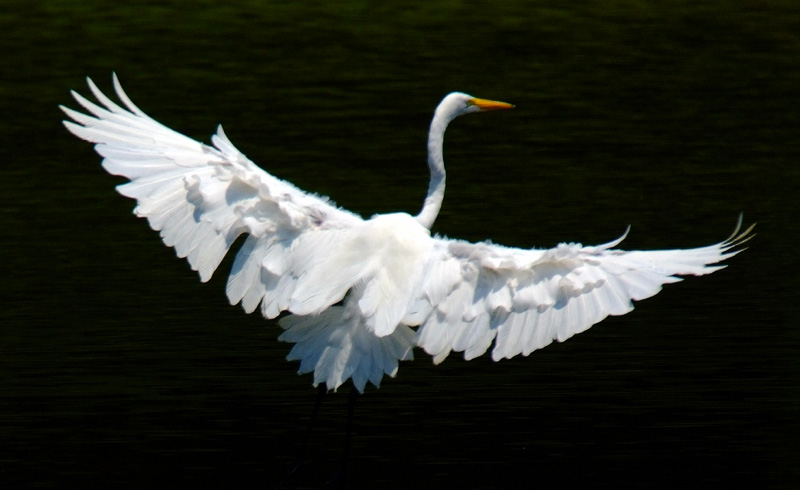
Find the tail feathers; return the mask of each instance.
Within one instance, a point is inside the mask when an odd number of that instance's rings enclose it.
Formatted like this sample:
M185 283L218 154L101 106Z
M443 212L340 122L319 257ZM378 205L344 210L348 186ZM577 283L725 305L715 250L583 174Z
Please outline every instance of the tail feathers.
M296 343L286 359L301 361L299 374L314 372L314 386L324 382L329 389L335 390L350 378L357 389L363 393L367 380L378 388L384 374L394 377L398 369L398 360L413 360L414 331L404 325L399 325L392 334L380 338L371 332L358 315L349 314L344 307L334 306L317 315L290 315L281 319L279 323L285 331L278 340Z

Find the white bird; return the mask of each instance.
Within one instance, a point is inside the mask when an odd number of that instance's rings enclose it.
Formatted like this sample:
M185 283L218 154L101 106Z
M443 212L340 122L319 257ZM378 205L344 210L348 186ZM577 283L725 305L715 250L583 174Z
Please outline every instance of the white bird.
M442 204L446 182L442 151L444 130L455 117L475 112L511 108L510 104L475 98L463 93L449 93L435 110L428 138L428 161L432 180L421 212L415 216L404 213L377 215L367 219L335 206L328 198L309 194L259 168L232 145L220 126L209 147L152 120L131 102L114 75L113 84L124 109L105 96L89 78L88 85L102 108L73 91L72 95L92 116L61 107L72 120L63 123L72 134L95 144L106 172L131 179L116 189L123 195L138 200L134 213L145 218L179 257L186 257L203 282L208 281L235 240L242 234L248 235L233 264L226 290L231 304L240 303L248 314L259 308L268 320L290 312L278 321L284 330L279 340L295 343L287 359L300 361L299 374L313 372L314 387L322 383L335 390L350 378L361 393L368 381L378 386L384 374L395 377L400 360L412 360L415 345L425 350L438 365L453 351L462 352L467 361L481 355L494 343L491 356L495 361L529 353L584 331L609 315L621 315L633 310L632 301L656 295L664 284L680 281L679 275L705 275L725 266L714 265L742 251L733 249L751 237L752 226L740 234L741 216L733 235L720 243L692 249L629 251L614 249L626 236L597 247L565 242L552 249L516 249L489 243L472 243L435 236L429 233Z

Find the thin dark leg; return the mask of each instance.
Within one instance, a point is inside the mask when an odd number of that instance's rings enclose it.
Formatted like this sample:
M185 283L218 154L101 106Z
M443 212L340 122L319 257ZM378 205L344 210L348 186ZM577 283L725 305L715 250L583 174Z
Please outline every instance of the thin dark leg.
M350 451L350 446L356 401L357 401L361 393L354 386L348 398L348 409L346 431L345 447L343 453L343 466L346 470L349 461Z
M318 388L317 394L311 416L304 437L300 452L294 463L289 469L277 488L283 488L288 485L289 489L293 488L293 479L303 464L307 448L314 425L319 412L320 407L328 391L325 383L321 383Z
M350 446L354 414L356 401L359 397L360 393L354 386L348 397L348 410L347 414L345 444L342 455L342 459L339 470L334 476L326 485L326 487L341 489L345 488L348 472L348 468L350 452Z

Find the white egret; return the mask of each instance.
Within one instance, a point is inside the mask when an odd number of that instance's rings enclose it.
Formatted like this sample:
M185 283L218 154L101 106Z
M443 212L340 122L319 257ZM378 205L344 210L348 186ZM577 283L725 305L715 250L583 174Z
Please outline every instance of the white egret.
M462 93L449 93L436 108L428 138L428 162L432 179L422 210L416 217L403 213L377 215L367 220L336 206L325 197L309 194L259 168L236 149L219 126L210 147L174 131L152 119L130 101L114 75L113 84L124 109L105 96L89 78L87 83L102 107L73 92L75 98L91 115L61 107L72 120L63 122L71 133L94 144L106 171L131 179L116 189L123 195L137 200L135 215L145 218L179 257L186 257L203 282L208 281L235 240L244 233L248 235L237 254L227 284L227 297L249 313L259 308L268 320L290 312L278 321L284 330L279 340L295 343L287 358L300 361L299 373L314 372L313 383L335 390L349 378L361 393L368 381L377 386L384 375L396 376L399 360L411 360L413 347L420 346L439 364L454 350L469 360L481 355L494 343L491 356L495 361L529 353L580 333L610 315L621 315L633 310L632 301L656 295L664 284L678 282L680 275L705 275L725 266L715 265L739 252L733 248L750 239L753 226L740 233L741 218L732 236L720 243L692 249L632 251L614 249L624 237L602 245L561 244L552 249L519 249L431 236L430 230L439 212L446 187L442 151L444 130L455 117L475 112L511 108L510 104L479 99Z

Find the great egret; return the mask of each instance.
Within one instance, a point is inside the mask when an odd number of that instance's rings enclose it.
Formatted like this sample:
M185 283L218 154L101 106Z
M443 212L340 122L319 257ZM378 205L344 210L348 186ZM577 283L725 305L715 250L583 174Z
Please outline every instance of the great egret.
M123 195L137 200L135 215L145 218L179 257L186 257L203 282L208 281L237 236L249 234L235 259L227 285L227 298L250 314L258 307L268 320L288 311L278 322L284 330L279 340L295 343L287 359L300 361L299 373L314 372L313 383L335 390L349 378L361 393L368 381L378 386L384 374L396 376L399 360L412 360L414 346L422 347L438 365L452 351L463 352L467 361L484 353L494 341L492 358L496 361L543 348L554 340L563 341L611 315L621 315L633 310L632 301L654 296L664 284L681 280L678 275L705 275L725 266L715 265L741 251L732 249L750 238L753 225L740 234L741 216L733 234L721 243L693 249L628 251L614 249L626 236L596 247L567 242L549 250L508 248L490 243L470 243L429 234L440 209L446 185L442 150L444 130L455 117L475 112L511 108L510 104L475 98L463 93L450 93L437 107L429 130L428 153L431 182L422 210L416 217L403 213L377 215L367 220L334 205L328 198L306 193L262 170L235 148L219 126L210 147L176 132L149 117L131 102L114 74L113 84L124 109L106 97L89 78L88 85L102 108L73 91L73 96L92 116L61 107L74 122L64 121L66 128L80 138L95 143L107 172L127 177L131 181L116 188Z

